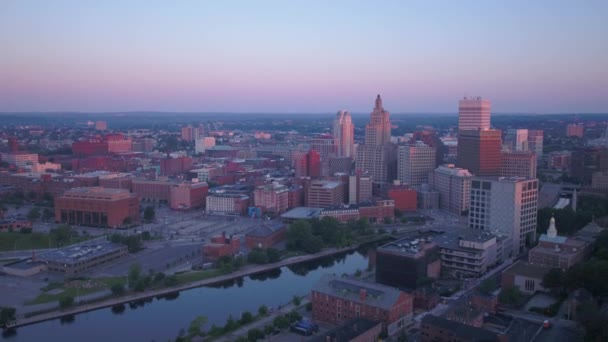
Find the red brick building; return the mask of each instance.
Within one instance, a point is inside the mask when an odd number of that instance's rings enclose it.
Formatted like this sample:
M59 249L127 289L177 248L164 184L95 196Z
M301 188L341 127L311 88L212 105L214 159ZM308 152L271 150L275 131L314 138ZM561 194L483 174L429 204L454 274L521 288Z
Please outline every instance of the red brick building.
M403 212L413 212L417 210L417 194L415 190L407 186L394 186L388 190L388 197L394 201L395 208Z
M459 131L458 142L458 152L456 166L467 169L475 176L499 176L501 171L501 164L502 132L499 130L463 130Z
M359 207L359 214L360 218L365 218L372 222L382 222L386 218L393 219L395 206L393 200L375 200L368 204L361 204Z
M490 331L449 320L445 318L428 314L423 317L421 324L421 342L454 342L497 341L503 341L497 334Z
M189 157L179 157L175 158L169 158L161 159L160 164L160 174L164 176L169 176L181 174L185 173L192 169L193 160Z
M253 227L249 229L245 235L245 240L247 248L251 249L256 248L269 248L284 240L287 229L287 227L284 223L276 221L261 221Z
M240 249L240 238L237 236L227 236L224 232L220 235L214 236L210 239L210 243L203 245L202 251L203 257L207 260L216 260L224 256L234 256Z
M20 231L23 229L32 229L32 222L28 220L18 219L14 220L0 220L0 232L4 232L15 231L15 232ZM0 218L3 217L1 216L2 212L0 210Z
M327 274L325 274L313 288L311 295L313 320L334 325L339 325L349 320L359 317L383 323L383 329L389 335L394 335L405 327L412 320L413 304L413 299L410 295L395 288L377 284L364 282L355 279L343 278Z
M59 223L65 223L73 225L78 225L108 227L120 227L130 222L138 222L140 213L139 198L125 189L108 189L100 187L84 187L82 188L74 188L67 191L61 196L55 199L55 221Z
M151 202L162 202L169 203L170 199L170 190L171 186L175 184L174 182L165 181L145 180L136 179L132 181L132 191L137 194L142 201Z
M207 194L208 194L208 185L204 182L199 183L183 183L175 184L170 187L170 208L176 210L185 210L193 208L200 208L205 206Z
M108 153L108 142L98 139L95 140L79 141L72 143L72 152L74 156L79 157L84 157L98 155L103 155Z

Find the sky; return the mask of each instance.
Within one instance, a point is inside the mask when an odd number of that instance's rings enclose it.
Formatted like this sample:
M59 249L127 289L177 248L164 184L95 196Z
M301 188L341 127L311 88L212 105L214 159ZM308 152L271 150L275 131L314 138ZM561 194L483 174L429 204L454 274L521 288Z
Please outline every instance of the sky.
M371 111L376 94L382 94L385 109L395 113L455 113L462 96L481 96L491 100L493 113L607 113L608 106L608 0L469 1L313 1L245 1L63 0L1 0L0 7L0 111L84 111L88 112L157 111L198 112L332 113L342 109L363 113Z

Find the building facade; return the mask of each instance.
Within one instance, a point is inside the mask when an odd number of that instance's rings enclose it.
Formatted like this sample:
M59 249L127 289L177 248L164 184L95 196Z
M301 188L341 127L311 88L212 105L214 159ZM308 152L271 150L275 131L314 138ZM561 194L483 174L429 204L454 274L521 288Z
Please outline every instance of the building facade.
M535 241L537 218L538 188L538 180L514 177L508 178L503 177L495 178L474 177L471 183L471 193L469 219L469 228L488 231L511 241L511 253L514 257L524 251L526 240ZM504 250L505 255L509 255L507 246Z
M467 169L457 168L452 164L448 164L438 167L431 176L431 186L439 192L439 207L442 209L458 215L462 215L469 212L470 190L472 174Z
M342 111L337 112L333 125L333 135L336 141L337 151L337 156L342 157L354 157L354 125L351 116L349 112L345 110L340 110Z
M466 97L459 101L459 113L458 130L486 130L490 128L490 118L491 104L489 100L483 99L480 97Z
M404 185L408 185L414 188L418 188L420 185L429 183L429 176L435 168L436 158L436 149L423 143L422 141L416 141L416 143L398 147L398 178Z
M55 199L55 221L59 223L66 223L72 225L78 225L117 228L134 222L138 222L140 213L139 199L136 194L131 193L125 189L108 189L100 187L84 187L67 190L62 196Z
M261 208L262 212L280 214L288 210L288 190L287 186L279 184L269 184L258 187L254 192L254 206Z
M503 151L501 154L501 169L500 176L505 177L515 177L536 178L537 168L537 157L533 152L523 151L509 152Z
M307 186L307 199L306 206L310 207L327 208L343 204L345 199L343 198L344 192L343 188L344 184L339 181L330 181L316 180L310 182Z
M501 152L501 130L460 130L458 140L458 150L456 166L467 169L475 176L497 176L500 174Z

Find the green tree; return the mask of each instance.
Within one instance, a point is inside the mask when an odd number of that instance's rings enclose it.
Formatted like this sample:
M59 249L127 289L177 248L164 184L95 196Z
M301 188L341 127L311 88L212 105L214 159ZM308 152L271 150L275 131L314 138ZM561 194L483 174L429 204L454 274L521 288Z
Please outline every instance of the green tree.
M147 206L144 210L144 220L147 222L151 222L155 217L155 210L153 206Z
M294 294L292 301L295 306L299 306L301 303L301 298L299 296L295 295Z
M241 325L245 325L253 321L253 316L251 313L251 312L246 311L244 312L243 312L239 321L239 322Z
M116 296L120 296L124 294L125 293L125 289L123 285L124 284L114 284L111 288L111 290L112 294Z
M134 289L140 279L141 273L141 267L138 263L134 263L130 265L128 275L128 280L129 286Z
M268 324L264 326L264 330L263 330L265 335L268 336L272 335L274 333L275 329L271 324Z
M493 278L487 278L481 282L478 288L479 292L483 293L484 294L491 294L498 287L495 279Z
M271 263L280 261L281 254L280 251L274 248L268 248L266 251L267 256L268 258L268 262Z
M249 253L247 257L247 259L249 263L258 264L264 264L268 263L268 259L266 251L260 248L253 248Z
M74 298L71 296L64 296L59 299L59 305L61 309L65 309L71 307L74 303Z
M188 330L188 336L190 337L203 336L203 332L202 328L207 322L208 321L206 316L197 316L190 324Z
M522 296L522 294L518 287L514 287L510 289L504 289L500 292L499 296L499 300L501 303L513 305L518 303L521 300Z
M73 232L72 228L68 225L60 225L55 228L51 230L49 234L53 237L57 244L57 245L61 246L65 245L69 243L73 234Z
M227 333L237 329L239 327L239 323L234 319L232 315L229 315L229 316L223 329L225 334L226 333Z
M564 273L561 269L557 268L552 268L543 278L541 285L545 288L555 290L559 289L563 286L564 282Z
M53 218L54 217L54 213L51 209L47 208L44 208L42 214L42 219L45 221L47 221Z
M38 207L34 207L28 212L27 216L28 220L33 221L34 221L40 218L41 216L40 210Z
M247 336L248 341L253 342L254 342L265 337L264 332L259 329L255 328L249 330Z
M266 316L268 312L268 307L265 305L261 305L258 309L258 314L261 316Z
M286 329L289 325L289 321L286 316L282 315L275 317L274 321L273 319L273 324L278 330L282 330Z
M16 309L13 307L1 307L0 310L0 327L1 327L10 322L15 320L16 318Z

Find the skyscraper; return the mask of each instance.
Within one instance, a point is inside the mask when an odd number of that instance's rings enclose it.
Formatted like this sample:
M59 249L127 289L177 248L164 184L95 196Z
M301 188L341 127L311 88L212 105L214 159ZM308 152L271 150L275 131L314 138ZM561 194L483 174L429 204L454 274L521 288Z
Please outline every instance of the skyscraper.
M528 151L528 129L508 129L506 133L504 143L508 151Z
M370 121L365 128L365 145L374 146L382 146L390 144L391 125L390 121L389 112L384 110L381 97L378 95L375 101L375 106L370 117Z
M336 115L333 126L333 136L336 140L337 150L337 156L342 157L354 157L353 145L354 147L354 125L351 116L349 112L345 110L340 110Z
M421 141L417 141L417 142L403 146L399 146L398 153L398 178L403 184L408 185L416 189L421 185L429 183L429 176L435 168L436 159L435 155L436 149L425 144Z
M458 130L490 129L490 114L491 104L489 100L483 99L480 97L465 97L459 101L459 121Z
M470 193L471 180L472 176L468 170L460 168L456 168L453 164L446 164L438 167L431 176L429 176L431 185L440 193L440 208L461 216L469 209Z
M536 154L537 161L541 160L543 153L544 130L528 130L528 150Z
M462 168L469 170L473 174L477 176L496 176L500 175L501 161L501 130L460 130L458 140L458 150L456 166Z
M535 153L528 151L517 151L513 152L503 151L501 154L501 172L500 176L505 177L517 177L536 178L537 168L537 159Z
M384 184L390 183L394 179L396 172L396 155L395 146L390 141L391 125L389 116L389 112L384 110L382 106L382 100L378 94L375 102L375 106L371 114L370 121L366 126L365 131L365 139L364 144L357 147L356 156L356 169L367 172L372 176L375 183Z
M516 255L523 251L527 238L534 242L537 222L538 180L518 177L507 178L503 177L476 177L472 179L469 218L469 227L492 232L503 238L503 256Z

